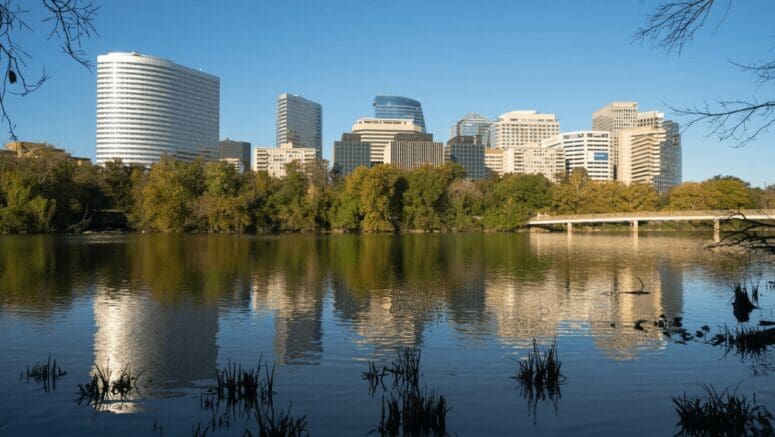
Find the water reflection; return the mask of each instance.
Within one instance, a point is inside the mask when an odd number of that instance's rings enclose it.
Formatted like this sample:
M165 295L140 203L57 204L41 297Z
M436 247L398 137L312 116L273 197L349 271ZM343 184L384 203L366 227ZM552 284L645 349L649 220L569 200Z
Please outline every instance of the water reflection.
M144 378L166 388L184 387L213 374L218 356L216 341L220 312L239 311L273 319L274 328L273 346L279 363L319 363L324 350L326 301L330 302L334 320L351 331L353 342L378 354L402 346L422 346L425 330L434 323L445 323L465 341L475 342L492 335L511 347L526 347L533 338L549 339L557 335L589 335L604 354L615 359L635 359L641 351L665 348L665 340L657 332L632 329L635 320L682 316L684 272L698 269L722 276L737 269L738 263L721 256L708 256L697 238L676 236L586 235L555 234L504 234L377 236L291 236L264 238L229 236L179 236L145 235L57 238L48 236L3 237L0 249L0 311L44 319L68 308L79 295L91 299L96 329L93 346L96 363L143 370ZM641 279L649 295L631 295L618 292L639 289Z

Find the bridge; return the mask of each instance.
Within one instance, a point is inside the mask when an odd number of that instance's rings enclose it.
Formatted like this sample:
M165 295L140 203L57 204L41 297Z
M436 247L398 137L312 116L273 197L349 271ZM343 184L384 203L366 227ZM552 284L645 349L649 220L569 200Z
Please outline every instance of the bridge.
M666 211L590 214L568 215L538 215L527 222L527 226L565 225L568 232L572 232L574 224L626 223L630 223L633 231L638 232L638 222L698 221L712 221L714 225L714 235L716 239L720 228L720 222L724 221L746 219L760 221L775 221L775 209L762 209L758 210L708 210L686 211Z

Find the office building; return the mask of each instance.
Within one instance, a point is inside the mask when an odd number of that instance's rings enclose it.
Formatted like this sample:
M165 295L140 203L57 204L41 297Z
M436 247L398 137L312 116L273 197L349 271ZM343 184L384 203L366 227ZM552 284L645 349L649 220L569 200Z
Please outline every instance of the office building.
M219 142L219 159L232 163L237 168L236 164L234 164L234 160L238 160L241 164L242 172L246 169L251 168L250 164L251 162L250 158L251 144L248 142L229 140L228 138Z
M56 148L47 143L42 143L22 141L13 141L5 144L5 150L0 150L0 155L17 158L39 158L43 157L64 158L69 160L79 166L92 164L89 158L71 156L71 154L60 148Z
M389 119L367 118L360 118L352 127L352 133L360 134L362 141L371 145L370 150L370 158L372 166L378 164L385 163L385 149L394 136L400 133L423 133L422 127L407 119Z
M484 157L484 165L489 177L491 175L503 175L503 161L504 149L485 148Z
M363 141L361 134L348 133L344 133L340 141L335 141L333 149L333 171L343 176L349 175L358 167L362 166L366 167L370 167L371 163L370 144Z
M535 174L540 174L544 176L552 182L558 182L558 176L564 175L565 171L565 164L564 151L560 148L547 148L536 146L520 146L503 149L503 155L502 174L512 173Z
M384 95L377 95L374 100L373 104L375 112L375 118L382 119L408 119L413 121L417 125L421 127L421 132L425 134L426 130L424 117L421 105L419 101L405 97Z
M489 128L485 142L489 147L502 149L530 145L536 145L542 140L559 134L559 122L553 114L542 114L532 110L524 111L519 110L506 113L500 116Z
M276 145L289 144L296 148L312 148L316 150L316 156L322 159L322 106L317 103L294 94L285 93L278 96L277 103L276 136Z
M219 78L160 58L134 53L116 53L97 56L97 95L96 156L98 165L119 159L126 164L152 165L165 155L181 160L190 161L200 157L207 159L218 159L220 85Z
M445 160L459 164L464 168L469 178L476 179L486 179L487 173L485 166L485 147L480 141L480 137L478 136L456 136L449 140L445 148Z
M564 150L565 172L569 173L576 169L584 169L591 180L608 181L613 180L613 164L611 160L611 134L606 131L579 131L563 133L541 141L541 146L547 148L555 148Z
M295 162L299 164L303 171L308 171L309 167L317 161L317 150L313 148L304 148L294 147L292 143L286 143L279 146L281 147L254 148L254 155L253 170L257 172L262 170L268 172L270 176L281 178L287 175L286 165Z
M399 133L389 142L385 150L385 164L391 164L403 170L411 170L426 165L442 165L444 162L444 147L443 143L433 141L433 135L417 133L411 134Z
M619 133L620 151L620 180L626 184L637 183L653 184L658 192L664 192L681 183L682 175L681 148L681 139L678 124L670 121L664 121L662 127L649 126L637 127L623 130Z
M477 112L472 112L467 114L452 126L450 130L449 138L452 139L465 136L478 137L480 143L484 143L484 139L488 137L487 133L493 122Z
M593 113L593 117L592 129L595 131L607 131L611 133L612 160L614 169L614 178L619 180L620 152L621 147L619 143L620 137L619 133L623 130L638 127L661 127L664 119L664 115L657 111L638 112L638 102L612 102Z

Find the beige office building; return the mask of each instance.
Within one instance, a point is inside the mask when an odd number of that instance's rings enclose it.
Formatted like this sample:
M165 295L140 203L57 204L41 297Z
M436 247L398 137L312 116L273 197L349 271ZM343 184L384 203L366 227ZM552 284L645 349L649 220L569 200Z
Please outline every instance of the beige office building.
M557 182L557 176L565 173L565 154L563 149L559 148L548 148L536 146L522 146L520 147L514 147L503 150L503 158L502 173L506 174L510 173L541 174L553 182Z
M287 176L286 165L293 162L297 162L305 169L316 162L316 157L317 149L313 148L305 148L293 147L293 143L285 143L278 147L256 148L254 150L253 171L267 171L270 176L281 178Z
M658 192L664 192L681 183L682 176L681 139L678 124L670 121L664 121L662 127L650 126L645 126L622 130L619 134L619 142L621 147L619 179L626 184L637 183L644 183L653 184Z
M611 158L611 134L606 131L578 131L563 133L541 141L541 147L564 150L565 170L568 174L576 169L584 169L591 180L608 181L613 179L613 164Z
M433 141L433 134L399 134L395 135L385 148L384 155L386 164L391 164L403 170L411 170L424 165L442 165L444 162L444 147L443 143Z
M486 171L492 174L503 175L503 160L504 150L500 149L486 148L484 152L484 164Z
M638 112L638 102L612 102L593 113L593 124L592 129L595 131L607 131L611 133L612 147L612 159L614 170L614 178L620 180L619 172L621 148L619 144L620 137L619 134L622 130L640 127L661 127L664 120L664 114L657 111Z
M386 162L385 149L393 138L400 133L418 134L423 133L423 127L414 123L411 119L390 119L368 118L360 118L352 127L352 133L359 134L362 142L370 144L370 154L371 165L381 164Z
M554 114L542 114L532 110L507 112L500 116L489 128L485 143L490 147L502 149L527 145L536 145L542 140L557 135L560 131L559 122Z

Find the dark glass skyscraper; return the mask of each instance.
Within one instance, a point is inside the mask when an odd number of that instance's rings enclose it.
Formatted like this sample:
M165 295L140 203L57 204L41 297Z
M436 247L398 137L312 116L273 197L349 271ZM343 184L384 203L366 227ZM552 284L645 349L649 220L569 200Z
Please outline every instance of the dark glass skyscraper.
M383 119L409 119L413 120L415 124L422 127L424 133L426 130L424 117L421 105L419 101L405 97L382 95L376 95L373 105L375 109L375 117Z

